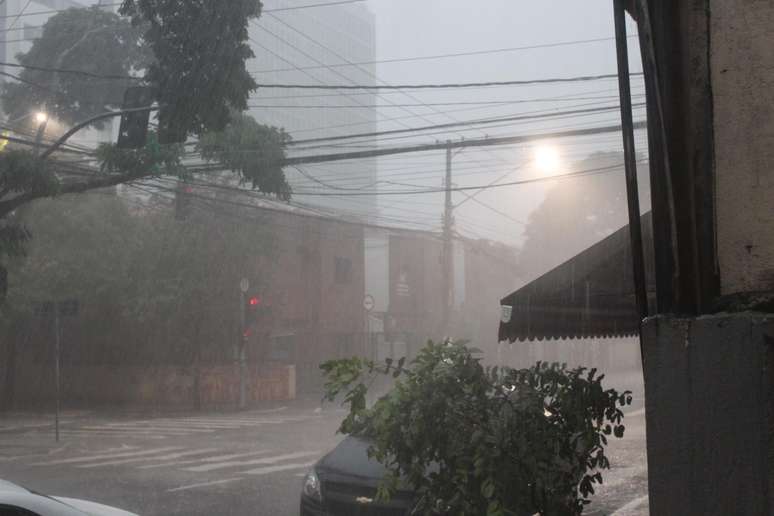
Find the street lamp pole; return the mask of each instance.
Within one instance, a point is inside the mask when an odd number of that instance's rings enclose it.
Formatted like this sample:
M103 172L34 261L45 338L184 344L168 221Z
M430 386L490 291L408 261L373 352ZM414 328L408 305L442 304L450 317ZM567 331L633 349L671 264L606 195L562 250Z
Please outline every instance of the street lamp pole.
M45 132L49 118L47 113L41 111L35 114L35 120L39 123L38 128L36 133L35 144L35 151L36 155L40 155L41 151L41 147L43 136Z

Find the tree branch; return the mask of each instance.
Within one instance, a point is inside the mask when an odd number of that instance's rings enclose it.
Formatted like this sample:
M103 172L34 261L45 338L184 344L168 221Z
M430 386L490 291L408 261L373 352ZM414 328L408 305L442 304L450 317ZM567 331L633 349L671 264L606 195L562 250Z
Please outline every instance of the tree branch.
M19 207L25 204L40 198L52 197L63 194L80 193L91 190L113 186L133 180L146 178L155 174L149 173L143 174L123 174L104 176L97 176L93 179L87 181L62 185L56 192L34 192L26 193L5 201L0 201L0 218L4 217Z

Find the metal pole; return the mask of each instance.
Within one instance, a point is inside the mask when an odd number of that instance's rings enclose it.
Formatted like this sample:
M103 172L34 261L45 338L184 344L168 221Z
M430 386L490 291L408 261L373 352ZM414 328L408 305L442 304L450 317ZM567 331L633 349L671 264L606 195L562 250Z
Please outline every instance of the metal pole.
M648 310L640 213L632 113L625 12L623 0L614 0L614 12L618 73L619 91L625 164L630 235L632 256L636 304L639 317L643 320L648 314Z
M376 360L375 347L372 341L370 327L370 312L366 311L366 321L365 319L366 327L366 345L367 347L365 355L367 356L371 356L374 361Z
M450 330L449 325L452 302L452 228L453 222L452 213L453 209L451 192L452 184L452 150L451 141L447 139L446 156L445 197L445 205L443 223L442 279L443 285L443 323L442 330L445 334L445 337L449 337Z
M56 442L59 442L60 396L60 324L59 303L54 302L55 332L55 438Z
M241 329L240 342L238 352L239 386L239 409L244 409L246 406L246 350L247 336L246 334L245 293L240 290L240 325Z
M40 155L41 151L42 139L44 135L47 125L48 119L47 117L44 121L39 124L36 134L35 143L35 147L34 151L36 155Z

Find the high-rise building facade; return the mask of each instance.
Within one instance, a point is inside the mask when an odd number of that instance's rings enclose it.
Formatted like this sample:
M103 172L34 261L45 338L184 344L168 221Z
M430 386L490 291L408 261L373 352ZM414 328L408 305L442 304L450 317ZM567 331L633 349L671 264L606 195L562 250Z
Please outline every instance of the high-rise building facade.
M375 22L373 13L362 3L305 7L296 0L264 0L262 17L250 26L250 41L256 57L248 62L247 67L259 84L310 84L315 85L376 84L375 67ZM250 114L262 123L283 128L297 141L346 134L372 132L376 130L375 91L347 90L309 90L260 87L250 100ZM287 169L288 178L296 193L294 200L364 219L373 219L376 215L377 205L375 196L346 195L353 189L370 190L376 189L377 173L376 159L339 162ZM343 151L349 147L310 144L293 147L289 152L293 155ZM373 141L361 141L359 146L372 145Z

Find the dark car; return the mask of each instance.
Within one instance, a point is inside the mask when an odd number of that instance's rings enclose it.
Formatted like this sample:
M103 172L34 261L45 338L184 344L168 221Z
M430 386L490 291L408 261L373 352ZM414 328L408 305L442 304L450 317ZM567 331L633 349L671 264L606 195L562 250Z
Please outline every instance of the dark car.
M389 501L376 501L377 487L387 472L385 467L367 456L368 441L357 437L349 436L330 452L317 462L305 478L301 496L301 516L408 516L415 502L414 492L406 490L398 490Z

